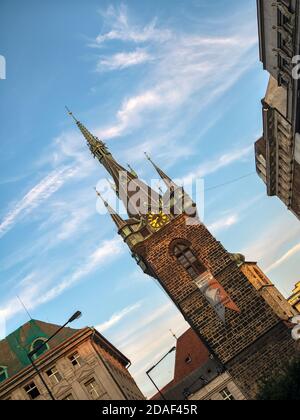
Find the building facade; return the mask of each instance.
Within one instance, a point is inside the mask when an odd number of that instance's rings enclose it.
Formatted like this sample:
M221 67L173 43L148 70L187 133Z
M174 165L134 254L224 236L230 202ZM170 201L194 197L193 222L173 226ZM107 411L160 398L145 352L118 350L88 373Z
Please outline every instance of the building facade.
M183 189L175 184L160 168L151 161L155 169L166 185L166 193L154 191L137 177L135 172L126 170L115 160L105 144L91 133L77 120L73 117L86 140L91 152L111 176L117 196L122 200L129 216L126 220L120 217L104 199L103 200L119 233L139 266L160 285L207 348L222 372L228 372L247 399L255 399L260 380L268 375L282 363L295 355L295 344L291 336L291 325L279 315L262 295L261 291L256 289L235 259L209 231L198 217L196 206Z
M297 314L300 313L300 282L298 282L295 287L291 296L289 299L289 302L292 307L296 310Z
M34 361L48 387L56 400L140 400L145 398L128 371L130 361L98 332L94 329L88 328L77 330L69 328L65 328L40 351ZM59 329L57 325L31 320L0 342L0 400L47 400L51 398L45 386L31 364L27 354L33 349L38 347L48 338Z
M240 266L242 271L249 281L257 291L263 299L264 299L277 315L281 319L287 321L291 320L298 313L294 308L280 292L260 268L256 262L246 262L244 259Z
M267 195L272 196L277 196L298 219L300 218L300 85L300 0L257 0L258 6L260 57L264 67L270 74L270 79L266 95L262 102L263 126L263 136L255 143L256 165L257 172L267 186Z
M187 399L192 400L210 400L214 401L225 400L246 400L245 396L234 382L232 378L228 372L224 372L224 373L218 376L213 380L193 394Z
M191 328L176 340L176 353L173 380L162 389L161 392L166 400L182 400L186 399L197 400L245 400L244 396L227 372L223 373L216 362L198 336ZM158 393L151 398L153 400L162 400L161 394Z

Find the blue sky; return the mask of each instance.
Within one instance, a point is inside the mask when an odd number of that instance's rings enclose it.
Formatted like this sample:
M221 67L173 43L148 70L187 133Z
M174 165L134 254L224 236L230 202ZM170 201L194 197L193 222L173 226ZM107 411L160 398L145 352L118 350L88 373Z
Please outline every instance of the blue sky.
M277 198L268 198L263 184L255 174L235 183L215 189L210 188L255 171L253 145L262 132L260 99L264 96L268 77L259 63L255 1L215 0L196 0L132 1L125 3L114 1L55 1L49 2L3 0L0 7L0 52L7 60L7 79L0 81L0 161L1 169L0 250L0 311L9 332L28 320L15 295L20 296L34 318L61 324L77 308L85 314L76 326L95 325L133 361L131 371L147 396L153 391L143 372L174 344L169 328L179 335L187 327L180 315L154 281L142 274L119 239L109 216L97 213L94 187L106 174L97 161L92 158L81 136L63 108L67 104L82 122L106 142L114 155L122 164L131 163L139 174L149 182L155 174L143 155L144 150L174 178L203 178L205 182L205 222L229 251L245 253L248 260L257 261L284 294L288 295L299 278L300 224ZM154 375L161 386L172 375L171 363Z

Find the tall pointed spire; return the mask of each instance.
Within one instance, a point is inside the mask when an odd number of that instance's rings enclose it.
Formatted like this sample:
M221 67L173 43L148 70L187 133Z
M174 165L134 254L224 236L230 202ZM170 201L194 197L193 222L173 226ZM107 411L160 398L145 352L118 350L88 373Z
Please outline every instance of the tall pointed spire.
M81 132L85 138L89 147L91 151L94 156L100 153L102 159L106 155L110 155L110 154L105 144L105 143L100 140L95 136L91 134L89 130L78 120L76 118L73 113L69 110L67 106L65 107L68 113L75 122Z
M139 213L145 214L156 206L159 207L159 194L154 191L130 171L127 170L116 161L104 143L91 133L81 122L76 119L71 111L66 107L69 114L74 120L76 124L85 138L92 153L104 167L112 178L115 184L118 197L122 200L129 216L135 218L140 218Z
M126 222L121 217L108 203L96 188L95 189L96 193L98 197L100 197L108 211L112 219L118 228L118 230L119 230L126 226Z

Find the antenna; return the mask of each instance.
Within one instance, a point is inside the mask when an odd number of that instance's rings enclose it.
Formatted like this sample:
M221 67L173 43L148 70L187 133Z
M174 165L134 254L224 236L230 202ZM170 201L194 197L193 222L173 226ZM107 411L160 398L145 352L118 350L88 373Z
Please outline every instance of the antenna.
M150 155L146 152L144 152L144 154L147 160L149 160L151 163L151 159Z
M177 337L174 332L170 329L171 330L169 330L174 339L177 341Z
M28 310L23 302L19 296L17 294L17 297L19 301L24 309L30 320L32 320L32 318Z
M66 109L68 114L73 118L76 123L77 123L77 119L75 118L72 112L71 112L67 106L65 106Z

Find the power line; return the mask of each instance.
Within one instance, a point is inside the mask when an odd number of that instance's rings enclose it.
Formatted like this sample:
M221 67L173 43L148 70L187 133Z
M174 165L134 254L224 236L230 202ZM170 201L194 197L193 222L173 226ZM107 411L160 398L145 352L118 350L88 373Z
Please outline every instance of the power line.
M254 171L252 172L234 179L221 184L216 185L205 189L205 191L210 191L219 188L235 183L243 179L247 178L257 173Z

